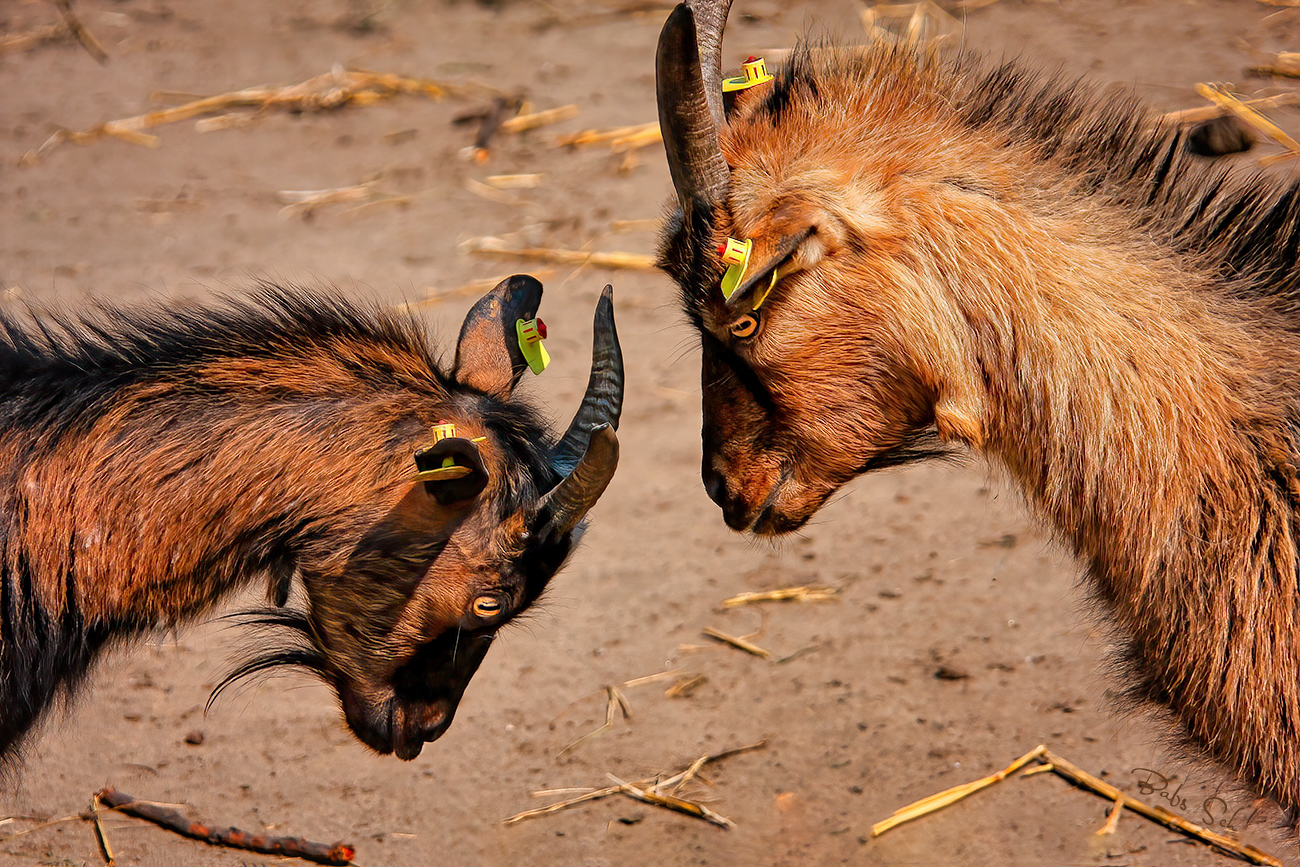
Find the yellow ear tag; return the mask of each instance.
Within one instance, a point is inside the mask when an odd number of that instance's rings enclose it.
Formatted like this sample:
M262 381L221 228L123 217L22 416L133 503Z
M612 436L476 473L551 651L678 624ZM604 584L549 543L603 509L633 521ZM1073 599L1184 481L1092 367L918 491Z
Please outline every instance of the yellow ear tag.
M752 240L741 241L734 239L728 238L725 243L718 246L718 252L723 262L729 266L721 281L721 290L725 300L729 301L741 283L746 272L752 245Z
M722 91L729 92L743 90L772 81L774 77L766 70L764 59L751 56L742 66L742 75L734 78L724 79L722 83Z
M444 457L441 467L418 472L415 477L415 481L434 481L460 478L472 472L472 468L456 464L453 456L448 455ZM457 428L455 424L450 422L440 422L432 426L432 445L444 439L457 437ZM478 443L486 440L487 436L473 437L470 442Z
M779 278L778 269L773 268L771 279L767 287L755 301L752 307L754 311L758 310L766 300L775 286Z
M533 373L541 374L550 363L550 358L542 342L546 336L546 326L539 317L529 320L519 319L516 324L519 347Z
M471 473L471 468L447 463L452 459L448 458L444 460L444 466L430 470L418 472L415 477L415 481L440 481L461 478Z

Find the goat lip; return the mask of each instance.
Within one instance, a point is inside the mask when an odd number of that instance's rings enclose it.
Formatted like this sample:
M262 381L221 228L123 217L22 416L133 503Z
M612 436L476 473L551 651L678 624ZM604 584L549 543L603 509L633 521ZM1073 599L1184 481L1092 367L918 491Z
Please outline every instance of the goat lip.
M423 748L424 742L418 738L400 742L395 742L393 746L393 753L400 759L404 761L410 761L419 756Z
M811 516L793 517L776 513L775 506L769 506L762 511L749 529L754 535L767 536L776 536L794 532L803 526Z

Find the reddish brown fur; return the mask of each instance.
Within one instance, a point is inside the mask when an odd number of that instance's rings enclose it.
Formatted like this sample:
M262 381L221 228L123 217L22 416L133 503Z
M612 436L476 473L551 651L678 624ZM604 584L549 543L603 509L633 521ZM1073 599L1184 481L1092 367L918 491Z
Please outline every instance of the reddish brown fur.
M253 621L287 628L294 639L243 664L240 674L288 663L313 669L338 691L350 726L372 748L410 758L449 725L457 702L498 628L532 604L573 547L573 523L548 535L537 530L547 507L540 497L563 480L550 463L551 439L526 405L510 401L512 359L477 342L503 340L501 304L485 315L498 327L470 329L457 347L466 358L453 376L439 371L416 324L349 307L340 301L267 289L260 303L207 314L111 315L115 327L83 323L45 325L43 341L7 325L11 343L0 347L0 472L9 477L0 498L0 758L14 746L55 695L76 686L104 643L195 620L240 586L262 579L281 604L295 575L305 590L306 610L263 611ZM443 503L416 474L415 452L433 442L433 425L450 421L487 470L482 492ZM539 283L513 277L493 292L540 298ZM462 385L460 376L500 385L492 396ZM487 357L504 370L481 370L473 359Z
M1090 105L1084 96L1005 69L990 74L968 59L951 64L879 47L862 53L812 52L779 82L740 95L720 136L732 174L727 197L704 237L697 224L670 228L663 257L705 339L705 479L733 527L771 534L797 528L840 486L864 470L905 460L929 433L980 451L1008 470L1038 515L1072 545L1131 645L1129 655L1139 694L1165 704L1192 741L1290 811L1300 806L1300 567L1297 562L1300 329L1293 310L1295 264L1279 272L1229 219L1271 221L1271 243L1296 245L1295 193L1218 179L1189 162L1171 131L1142 133L1143 117L1127 106L1112 110ZM728 330L750 305L728 306L716 288L722 266L692 267L690 258L726 237L755 239L755 263L765 262L783 238L812 228L762 309L758 334L738 340Z

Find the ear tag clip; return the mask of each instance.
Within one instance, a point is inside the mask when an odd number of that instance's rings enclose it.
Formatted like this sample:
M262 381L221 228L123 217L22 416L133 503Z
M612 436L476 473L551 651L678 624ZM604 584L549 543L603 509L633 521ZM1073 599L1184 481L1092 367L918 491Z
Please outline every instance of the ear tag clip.
M740 241L729 237L725 243L718 246L718 252L723 262L729 266L721 281L721 290L725 300L729 301L744 278L753 244L752 240Z
M473 471L470 467L462 466L455 463L454 457L450 455L443 457L442 466L420 471L415 477L417 481L434 481L461 478ZM432 427L432 446L445 439L457 437L457 428L455 424L450 422L439 422ZM471 442L480 442L486 440L485 436L472 438Z
M722 91L730 92L743 90L772 81L774 77L767 71L764 59L750 56L746 62L742 64L742 75L734 78L724 79L722 83Z
M778 269L774 268L772 271L772 275L768 285L761 295L758 296L752 307L754 311L758 310L766 300L777 283L779 279Z
M550 357L542 342L546 337L546 326L539 317L529 320L519 319L516 324L519 347L533 374L541 374L550 363Z

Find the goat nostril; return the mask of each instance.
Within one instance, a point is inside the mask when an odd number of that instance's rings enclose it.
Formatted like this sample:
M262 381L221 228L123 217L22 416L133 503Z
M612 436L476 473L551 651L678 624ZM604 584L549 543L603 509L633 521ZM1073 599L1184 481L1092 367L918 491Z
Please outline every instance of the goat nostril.
M703 475L704 486L708 495L713 502L719 506L725 508L727 499L726 480L723 475L712 470L706 469Z

